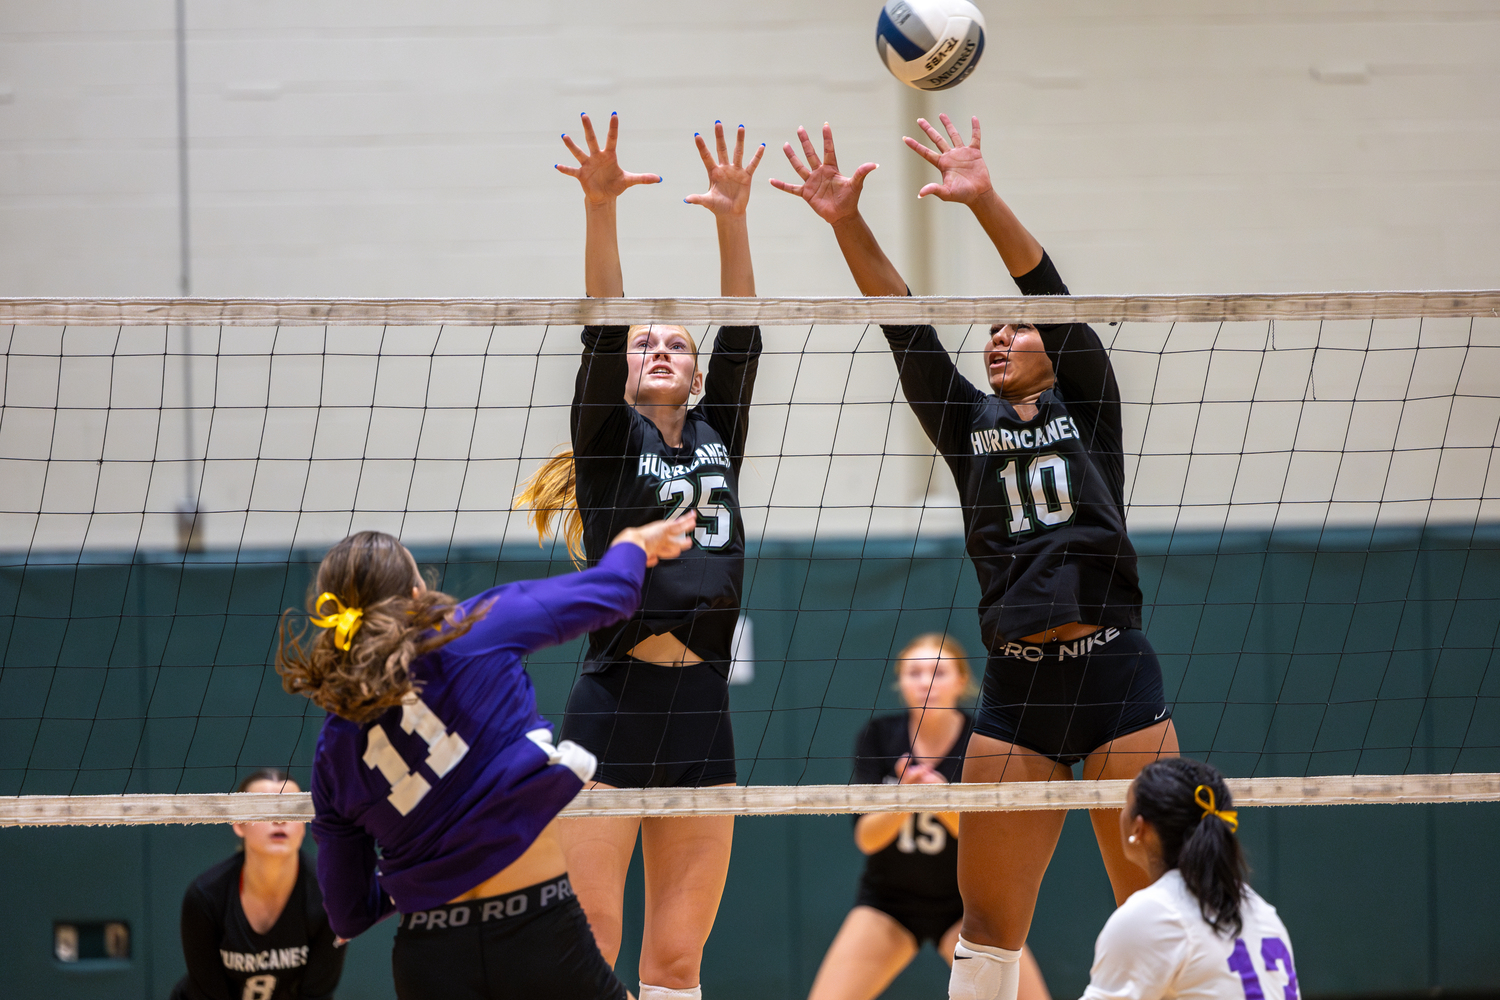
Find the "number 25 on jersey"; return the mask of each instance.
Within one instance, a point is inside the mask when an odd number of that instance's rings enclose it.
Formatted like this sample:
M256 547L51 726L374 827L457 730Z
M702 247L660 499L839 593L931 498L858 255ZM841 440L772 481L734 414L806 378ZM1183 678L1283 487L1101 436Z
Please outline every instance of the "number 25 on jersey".
M665 506L671 505L666 519L670 520L684 514L690 509L696 510L699 519L693 534L697 545L706 550L719 550L727 546L733 539L733 512L728 505L731 495L726 478L720 474L697 474L661 481L657 499Z

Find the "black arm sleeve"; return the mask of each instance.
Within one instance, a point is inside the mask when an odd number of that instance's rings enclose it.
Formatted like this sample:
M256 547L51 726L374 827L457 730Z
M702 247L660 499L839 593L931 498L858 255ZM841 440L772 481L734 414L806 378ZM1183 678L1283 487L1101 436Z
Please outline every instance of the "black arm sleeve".
M309 901L309 953L300 988L300 1000L331 1000L341 977L347 949L336 945L336 937L324 911L315 880L310 869L304 865L305 890Z
M1119 450L1120 394L1107 351L1095 331L1086 323L1038 325L1038 331L1053 365L1057 386L1068 405L1069 413L1086 426L1081 428L1085 442L1090 448L1113 452ZM1034 270L1014 279L1023 295L1070 295L1069 291L1046 252Z
M881 327L895 358L904 395L927 435L943 456L955 456L969 453L968 435L974 405L983 400L984 394L962 376L932 326L885 326Z
M188 974L184 983L186 996L191 1000L233 1000L228 980L224 972L219 950L222 934L221 915L195 882L190 886L184 896L181 913L181 937L185 962Z
M878 732L880 719L871 719L862 729L857 737L851 784L883 784L887 774L886 759L881 746ZM851 814L851 822L856 824L863 814Z
M743 458L748 430L751 402L762 346L759 326L746 327L721 327L717 334L705 381L705 391L699 405L705 418L724 441L729 450L733 467L737 472Z
M857 738L851 783L860 784L878 784L883 783L887 773L886 758L882 751L877 731L878 720L872 719L863 728Z
M574 452L580 455L621 456L627 446L629 421L623 394L628 373L625 352L628 330L626 326L589 327L581 332L584 348L575 384L575 393L571 410L571 433Z

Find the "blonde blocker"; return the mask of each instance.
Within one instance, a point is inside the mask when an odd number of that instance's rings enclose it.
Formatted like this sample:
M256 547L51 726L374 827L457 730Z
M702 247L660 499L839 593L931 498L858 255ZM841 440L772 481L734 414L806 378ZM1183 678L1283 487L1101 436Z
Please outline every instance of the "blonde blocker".
M281 617L276 667L287 692L306 696L320 707L356 723L367 723L420 691L420 683L409 671L414 660L465 634L484 613L485 608L460 617L455 598L430 588L411 593L421 581L415 561L397 538L382 532L366 531L349 536L329 550L323 559L309 597L309 612L315 613L312 594L332 593L347 606L364 612L347 651L336 648L333 629L322 629L304 646L308 625L293 625L300 613L288 608Z
M565 540L569 554L576 566L582 567L587 561L583 538L584 530L582 518L577 506L576 479L572 448L561 447L525 481L514 502L517 507L530 509L527 519L537 532L541 546L552 533L555 519ZM697 342L684 327L671 327L681 331L691 347L696 367L698 356ZM627 342L638 332L650 328L644 325L634 325L627 330Z

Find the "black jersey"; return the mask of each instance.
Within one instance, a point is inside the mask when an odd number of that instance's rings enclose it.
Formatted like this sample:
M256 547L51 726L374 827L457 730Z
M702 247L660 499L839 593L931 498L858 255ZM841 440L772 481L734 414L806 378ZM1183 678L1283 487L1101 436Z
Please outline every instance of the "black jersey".
M904 395L954 476L961 499L967 549L979 577L981 633L988 648L1070 622L1139 629L1142 603L1136 556L1125 529L1124 464L1120 395L1107 352L1096 333L1085 323L1038 326L1057 378L1052 388L1040 394L1037 416L1023 421L1009 402L978 389L961 375L931 326L883 327L898 366ZM1046 254L1035 269L1015 279L1023 295L1066 295L1069 291Z
M325 913L312 865L304 854L299 857L299 871L296 885L277 923L263 936L252 929L239 900L244 854L237 853L196 878L185 893L181 916L181 936L188 973L173 990L173 1000L321 1000L332 997L340 977L346 952L335 944L335 937Z
M861 880L861 890L880 898L936 900L958 900L957 865L957 840L933 813L910 813L894 842L868 857ZM872 719L860 733L856 743L853 780L854 784L899 783L896 767L901 758L912 753L907 712ZM956 741L935 769L951 783L959 780L973 718L964 712L964 724Z
M584 346L571 413L577 501L584 525L584 546L591 565L598 561L620 530L696 510L697 522L692 549L647 571L640 611L623 623L591 634L585 672L598 672L649 636L671 632L689 649L727 678L731 660L731 642L740 607L746 535L738 499L738 474L744 453L751 399L761 346L759 327L725 327L718 330L700 402L688 411L679 448L668 447L656 425L625 403L627 326L585 327Z

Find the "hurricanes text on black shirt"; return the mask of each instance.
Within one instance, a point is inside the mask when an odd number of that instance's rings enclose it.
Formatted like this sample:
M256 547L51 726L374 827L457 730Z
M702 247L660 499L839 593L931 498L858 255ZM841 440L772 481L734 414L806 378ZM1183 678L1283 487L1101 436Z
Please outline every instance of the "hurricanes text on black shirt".
M345 951L335 947L335 936L325 915L312 864L300 854L297 883L278 920L265 935L252 929L240 903L240 879L245 855L237 853L196 878L184 896L181 918L181 934L188 975L175 986L171 1000L323 1000L331 998L341 975Z
M980 629L987 648L1071 622L1139 629L1142 603L1136 555L1125 529L1123 438L1120 395L1109 357L1096 333L1085 323L1038 326L1057 381L1037 399L1037 415L1024 421L1009 402L979 389L962 376L931 326L883 326L898 367L903 391L921 425L951 470L961 498L967 549L980 580ZM1069 292L1046 253L1035 269L1014 279L1024 295L1065 295Z
M647 570L640 612L623 623L591 634L585 673L602 670L647 637L669 631L722 675L729 675L733 631L739 615L745 551L745 531L738 498L738 474L743 457L761 341L758 327L725 327L718 330L700 402L688 411L679 448L668 447L655 425L625 402L627 326L585 327L582 336L584 346L571 413L577 499L584 525L584 545L591 565L597 562L619 531L696 510L695 544L688 552Z

